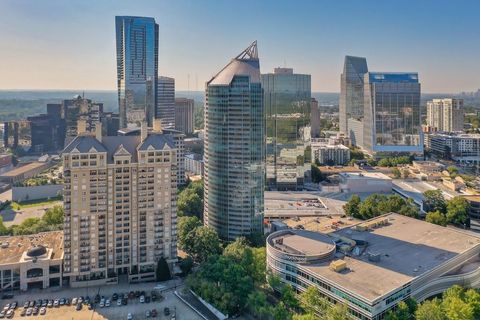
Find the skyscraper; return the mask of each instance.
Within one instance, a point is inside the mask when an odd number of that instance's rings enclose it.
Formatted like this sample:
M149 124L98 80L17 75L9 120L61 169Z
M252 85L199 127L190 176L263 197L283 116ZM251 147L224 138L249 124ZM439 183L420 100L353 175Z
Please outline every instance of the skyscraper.
M458 99L446 98L444 99L434 99L427 102L427 116L426 121L428 126L435 128L435 131L453 132L458 131L463 131L464 123L464 118L463 99Z
M341 88L339 108L339 118L340 132L350 135L350 131L348 127L348 122L349 118L357 119L363 116L364 102L364 86L363 88L364 75L368 70L366 59L367 58L350 56L345 56L343 72L341 75Z
M159 76L157 86L157 99L156 118L161 120L162 126L164 128L175 129L175 79L169 77Z
M263 226L265 171L264 162L265 156L263 93L261 85L259 61L257 51L257 45L255 41L228 64L206 84L205 123L205 176L204 217L206 225L215 229L222 239L231 240L243 235L248 235L254 232L263 232Z
M88 286L90 280L95 280L97 284L117 283L119 275L126 275L131 282L155 280L155 272L158 260L163 257L170 263L175 262L177 255L176 241L177 151L172 135L162 132L161 127L155 123L152 132L147 133L147 127L143 125L139 136L122 136L102 137L101 132L91 133L81 131L85 126L79 126L79 135L72 140L62 153L64 168L64 208L65 212L64 231L64 275L69 277L71 286Z
M194 100L185 98L175 98L175 128L180 131L186 134L191 134L194 130Z
M118 98L120 118L120 127L135 126L139 126L142 121L147 121L149 125L152 125L155 115L158 66L158 26L153 18L125 16L116 16L116 44L117 66L117 76Z
M420 86L417 73L387 73L369 72L364 75L364 93L365 101L363 121L363 143L362 147L370 153L374 154L387 152L402 153L400 152L413 153L423 153L423 141L421 127L420 104Z
M320 136L320 113L318 101L314 98L312 96L311 101L311 137L314 138L319 138Z
M261 79L264 92L264 105L266 121L266 160L267 186L273 190L303 190L305 176L310 167L311 152L309 148L310 131L306 128L310 127L311 76L306 74L295 74L291 68L275 68L274 73L262 74Z

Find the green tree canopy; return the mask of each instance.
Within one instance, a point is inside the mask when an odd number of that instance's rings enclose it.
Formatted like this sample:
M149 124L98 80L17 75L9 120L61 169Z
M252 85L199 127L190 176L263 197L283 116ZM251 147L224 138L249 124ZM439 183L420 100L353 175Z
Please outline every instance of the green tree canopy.
M444 214L446 213L446 202L444 198L441 190L428 190L423 193L424 198L423 202L423 206L425 211L428 212L438 211Z
M425 220L428 222L442 226L446 226L447 224L447 220L444 214L437 210L437 211L427 213Z
M470 207L469 203L465 198L457 196L453 198L447 202L446 217L447 221L453 224L459 225L463 225L467 223L469 219L469 211Z

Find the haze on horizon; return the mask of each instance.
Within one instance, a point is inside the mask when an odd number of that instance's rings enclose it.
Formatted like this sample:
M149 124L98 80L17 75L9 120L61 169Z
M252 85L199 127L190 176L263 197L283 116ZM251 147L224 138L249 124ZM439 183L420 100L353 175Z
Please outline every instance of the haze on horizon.
M153 16L159 25L159 74L176 78L176 90L203 90L205 82L254 40L258 41L261 69L262 73L272 72L274 67L281 66L291 67L298 73L312 74L312 92L338 92L344 55L366 56L370 71L418 71L423 93L452 93L477 90L480 86L480 26L477 15L480 9L480 2L473 0L446 1L423 0L389 1L374 0L333 2L311 0L259 1L252 0L232 1L208 0L203 1L185 0L170 1L160 0L131 1L57 0L1 0L0 5L0 75L0 89L41 89L116 90L115 32L114 17L119 15Z

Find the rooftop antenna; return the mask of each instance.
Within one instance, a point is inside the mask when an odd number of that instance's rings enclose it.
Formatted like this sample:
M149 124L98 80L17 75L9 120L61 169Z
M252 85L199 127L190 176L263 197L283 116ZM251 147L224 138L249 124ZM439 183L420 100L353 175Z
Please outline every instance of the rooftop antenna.
M82 96L82 100L84 100L85 91L83 89Z

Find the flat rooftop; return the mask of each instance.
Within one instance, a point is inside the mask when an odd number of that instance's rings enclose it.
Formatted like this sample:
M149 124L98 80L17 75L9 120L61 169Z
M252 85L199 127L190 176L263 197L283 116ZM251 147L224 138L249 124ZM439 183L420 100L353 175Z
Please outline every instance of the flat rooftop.
M377 179L388 180L392 180L391 178L384 174L380 172L369 172L363 171L365 172L345 172L339 173L339 175L345 178L350 179Z
M366 231L357 231L354 225L329 233L333 237L342 237L354 240L363 240L369 244L362 250L353 250L349 257L343 258L347 265L347 269L341 272L336 272L329 269L329 262L302 266L317 274L324 279L348 290L371 301L381 297L391 291L402 286L460 254L480 244L480 238L453 228L443 227L423 221L393 213L381 217L388 220L388 224ZM370 261L368 257L369 253L379 254L381 259L377 262Z
M31 248L38 245L44 246L48 249L52 249L52 255L48 258L53 259L58 259L63 257L63 231L54 231L50 232L44 232L33 235L15 236L4 236L0 237L0 265L11 264L18 263L21 259L22 255Z
M302 191L298 192L290 191L266 191L264 196L265 218L285 218L311 216L344 215L342 207L346 201L324 197L320 192L314 192Z
M288 234L273 238L274 243L281 238L282 244L280 245L275 243L274 247L283 251L295 254L299 254L308 256L322 254L329 251L333 250L335 246L331 238L323 234L319 233L312 233L308 232L294 233Z
M14 169L4 173L0 176L7 177L13 177L18 175L23 174L31 170L33 170L46 165L46 163L44 162L33 162L22 166L14 168Z

